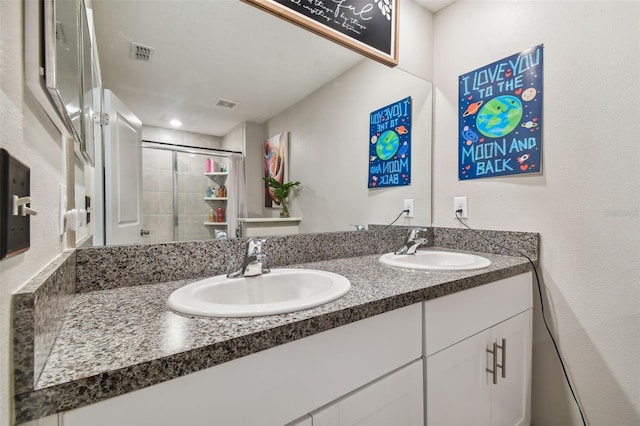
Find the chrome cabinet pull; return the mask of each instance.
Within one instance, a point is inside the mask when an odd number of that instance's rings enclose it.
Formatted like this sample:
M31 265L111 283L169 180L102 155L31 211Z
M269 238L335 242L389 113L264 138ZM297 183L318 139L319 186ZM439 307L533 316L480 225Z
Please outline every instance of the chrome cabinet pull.
M497 369L500 368L501 370L501 377L506 379L506 339L502 338L501 341L501 345L495 342L492 345L492 349L486 349L486 352L492 355L492 369L486 367L486 372L491 373L493 377L493 384L497 384ZM501 364L498 364L497 359L497 352L499 348L501 351Z
M501 349L501 364L497 364L497 367L501 369L501 373L502 378L506 378L506 339L503 338L501 342L502 343L501 345L497 345L497 348Z
M491 373L493 377L493 384L497 384L497 374L496 376L498 364L497 363L497 349L498 345L494 341L492 348L493 349L486 349L486 352L492 355L492 365L493 369L486 368L486 372Z

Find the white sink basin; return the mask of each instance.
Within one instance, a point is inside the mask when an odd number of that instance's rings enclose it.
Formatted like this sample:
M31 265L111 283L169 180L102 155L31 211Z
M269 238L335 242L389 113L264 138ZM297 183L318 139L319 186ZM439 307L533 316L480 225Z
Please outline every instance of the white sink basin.
M492 263L489 259L479 256L471 254L454 252L421 250L412 255L397 255L393 253L387 253L379 258L381 263L391 266L415 270L470 270L488 267Z
M351 286L348 279L335 273L315 270L297 269L274 269L271 273L245 278L231 278L221 275L191 283L174 291L166 301L169 308L182 313L200 316L227 317L244 317L268 315L297 311L317 306L339 298L348 292Z

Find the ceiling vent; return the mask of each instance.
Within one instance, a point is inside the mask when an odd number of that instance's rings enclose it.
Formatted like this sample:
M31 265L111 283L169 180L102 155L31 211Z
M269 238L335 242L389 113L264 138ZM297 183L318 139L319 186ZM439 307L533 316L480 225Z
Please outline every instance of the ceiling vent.
M222 99L220 97L217 101L216 106L219 106L225 108L232 109L236 107L239 103L234 101Z
M150 61L151 56L155 49L151 47L140 44L139 43L131 42L130 45L130 58L134 60L146 61Z

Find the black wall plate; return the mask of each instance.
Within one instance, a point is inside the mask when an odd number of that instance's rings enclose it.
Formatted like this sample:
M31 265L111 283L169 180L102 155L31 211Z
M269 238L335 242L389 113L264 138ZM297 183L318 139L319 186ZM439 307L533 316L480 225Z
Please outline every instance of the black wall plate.
M30 196L30 169L26 166L14 158L10 156L6 150L0 148L0 259L20 253L30 248L30 216L13 215L13 196L23 197Z

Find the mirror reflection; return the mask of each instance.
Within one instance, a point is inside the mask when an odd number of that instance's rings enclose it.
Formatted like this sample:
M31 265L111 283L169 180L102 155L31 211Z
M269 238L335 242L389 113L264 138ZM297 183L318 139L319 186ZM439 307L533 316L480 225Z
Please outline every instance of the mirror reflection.
M356 225L390 223L402 212L404 199L415 199L415 218L401 218L397 224L430 224L431 83L402 69L402 39L399 67L389 68L237 0L215 1L171 1L155 2L95 0L92 5L102 84L141 121L141 163L139 222L129 228L130 239L106 238L106 244L217 238L224 230L230 238L239 235L264 235L354 230ZM412 97L411 186L368 189L369 141L370 112L405 98ZM288 180L301 182L289 199L290 219L279 220L280 207L264 208L264 140L283 132L289 132ZM113 195L106 194L105 212L112 209ZM133 184L136 174L126 168L126 182ZM113 178L106 163L105 184ZM94 193L95 205L99 210L101 194ZM208 159L216 165L207 173ZM112 141L104 141L105 154ZM171 129L171 120L182 124ZM237 216L250 218L237 223ZM114 220L105 227L120 225ZM217 192L223 185L226 195Z
M81 37L80 28L80 9L78 0L63 0L45 4L48 10L50 8L54 19L45 21L54 27L48 34L55 34L55 40L48 40L56 46L47 50L46 73L47 87L54 101L58 106L65 120L79 139L81 134L81 113L80 109L81 101L81 69L79 49Z

